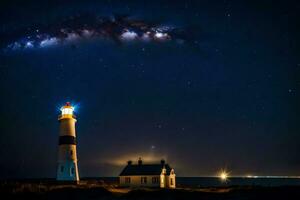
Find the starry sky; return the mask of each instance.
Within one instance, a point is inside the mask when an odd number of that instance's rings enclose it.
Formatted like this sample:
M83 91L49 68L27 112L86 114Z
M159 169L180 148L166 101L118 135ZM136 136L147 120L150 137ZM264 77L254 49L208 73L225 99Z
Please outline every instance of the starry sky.
M222 168L230 170L232 175L300 175L300 106L299 102L300 42L299 14L300 4L295 1L278 1L191 0L181 1L177 0L145 1L106 0L102 1L2 1L0 11L0 145L0 178L24 178L55 177L58 145L58 124L57 117L60 113L60 107L68 100L76 107L79 171L81 177L117 176L128 159L135 161L141 156L147 162L159 161L163 157L175 169L177 176L212 176Z

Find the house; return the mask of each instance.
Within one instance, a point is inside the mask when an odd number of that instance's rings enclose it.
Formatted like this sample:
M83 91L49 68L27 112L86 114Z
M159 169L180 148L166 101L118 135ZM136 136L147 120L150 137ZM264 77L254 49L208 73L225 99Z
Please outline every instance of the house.
M119 180L120 186L129 187L150 187L171 188L176 188L176 176L173 169L167 164L166 164L164 160L161 160L161 162L157 164L143 164L142 160L140 157L137 164L133 164L132 161L128 161L127 165L120 174L119 176Z

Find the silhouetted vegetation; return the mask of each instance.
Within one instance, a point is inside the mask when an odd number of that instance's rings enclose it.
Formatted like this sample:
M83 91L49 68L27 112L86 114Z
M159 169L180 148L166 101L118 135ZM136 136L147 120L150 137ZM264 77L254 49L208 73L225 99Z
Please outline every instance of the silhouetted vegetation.
M82 182L78 185L74 184L59 184L53 181L36 182L19 182L15 181L7 182L1 182L0 189L1 199L53 199L57 200L62 199L98 199L113 200L118 199L127 200L157 200L161 199L166 200L166 199L201 200L213 200L217 199L234 200L252 200L262 199L266 200L270 199L274 200L275 199L300 199L300 187L294 187L290 186L286 187L252 187L248 186L238 187L226 187L204 188L189 188L167 189L148 189L150 188L139 189L121 188L114 184L108 184L102 181L91 180Z

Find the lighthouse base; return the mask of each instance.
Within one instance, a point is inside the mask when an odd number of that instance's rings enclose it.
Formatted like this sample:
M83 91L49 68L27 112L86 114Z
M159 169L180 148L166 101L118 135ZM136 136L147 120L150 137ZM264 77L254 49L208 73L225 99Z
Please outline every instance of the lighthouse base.
M66 161L58 163L57 175L57 179L58 181L75 182L79 182L79 176L78 171L77 162L73 161Z

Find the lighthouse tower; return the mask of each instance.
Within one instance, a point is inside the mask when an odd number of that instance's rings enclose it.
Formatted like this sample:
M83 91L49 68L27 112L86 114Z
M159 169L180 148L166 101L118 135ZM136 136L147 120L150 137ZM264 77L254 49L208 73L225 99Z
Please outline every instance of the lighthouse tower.
M75 115L73 113L74 109L68 101L61 109L61 115L59 115L58 120L60 124L59 139L58 163L57 174L57 180L62 181L69 181L78 182L79 180L78 168L77 164L76 141L75 125L76 121Z

